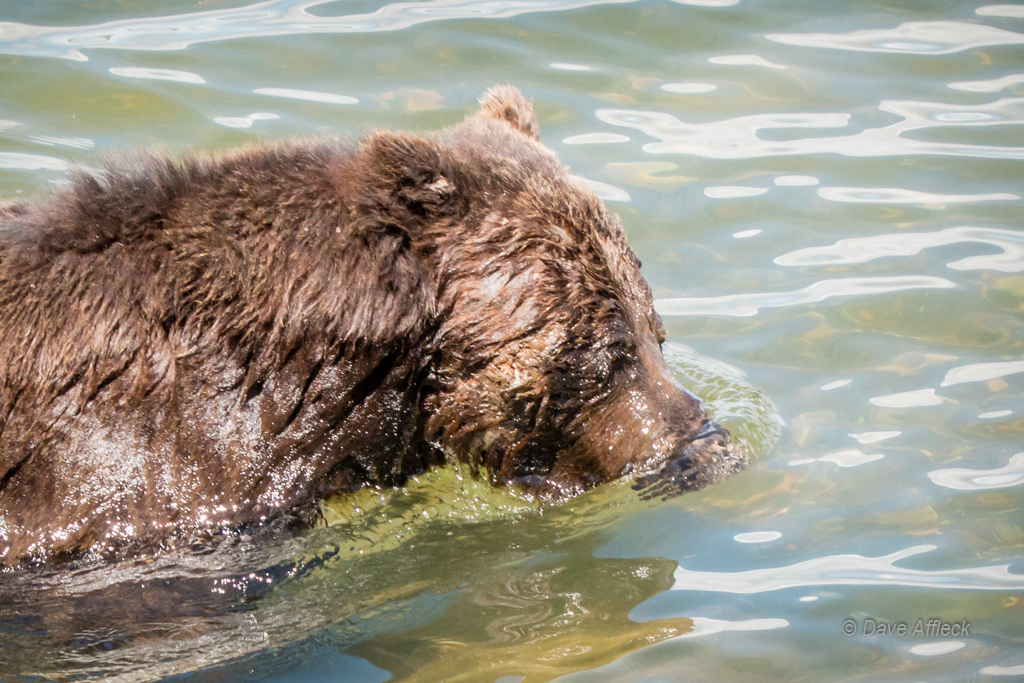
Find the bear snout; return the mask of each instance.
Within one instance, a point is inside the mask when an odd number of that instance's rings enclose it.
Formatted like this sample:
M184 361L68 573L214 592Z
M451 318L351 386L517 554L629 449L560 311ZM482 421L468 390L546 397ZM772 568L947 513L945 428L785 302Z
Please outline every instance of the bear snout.
M632 486L645 499L661 498L665 499L703 488L734 474L748 465L748 460L740 445L731 440L728 430L709 419L705 419L696 431L679 439L669 458L658 471L637 478Z

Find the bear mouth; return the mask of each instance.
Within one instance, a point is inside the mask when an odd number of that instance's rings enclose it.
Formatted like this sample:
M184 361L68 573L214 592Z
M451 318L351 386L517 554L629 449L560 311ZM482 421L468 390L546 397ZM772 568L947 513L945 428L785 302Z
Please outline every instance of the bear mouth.
M701 489L727 478L746 467L750 462L742 445L732 440L727 429L710 420L705 420L697 431L690 435L679 444L670 458L655 472L637 477L632 486L643 500L659 498L663 500Z

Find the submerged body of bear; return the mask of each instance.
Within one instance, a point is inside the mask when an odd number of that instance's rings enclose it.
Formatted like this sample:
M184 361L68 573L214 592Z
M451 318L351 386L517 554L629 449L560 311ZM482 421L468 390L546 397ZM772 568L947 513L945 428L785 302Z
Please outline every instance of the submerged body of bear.
M561 497L636 471L655 492L698 488L737 471L745 461L664 366L659 347L663 334L650 294L620 228L588 189L568 175L538 138L530 106L516 90L504 86L486 94L481 109L453 128L427 138L380 132L355 145L332 141L246 149L212 160L145 160L133 169L107 169L99 179L84 173L48 204L0 206L0 563L161 542L173 535L262 522L288 512L308 521L324 494L367 484L389 486L451 457L485 468L495 483L519 482L545 497Z

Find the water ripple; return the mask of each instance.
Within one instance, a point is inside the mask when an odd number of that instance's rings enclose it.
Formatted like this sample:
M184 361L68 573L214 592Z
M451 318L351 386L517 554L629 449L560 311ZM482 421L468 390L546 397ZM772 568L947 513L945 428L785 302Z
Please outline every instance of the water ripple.
M762 229L751 229L749 230L739 231L732 234L732 237L736 239L745 239L756 236L762 233Z
M110 73L123 77L178 82L194 84L206 84L205 79L198 75L190 72L169 69L134 67L114 67L109 69Z
M576 135L568 137L561 141L565 144L573 145L586 144L601 144L625 142L631 141L629 137L624 135L609 133L598 132L596 133L589 133Z
M976 14L983 16L993 16L1013 18L1024 18L1024 5L1004 5L993 5L980 7L975 10Z
M703 356L687 346L671 342L664 342L663 349L665 362L679 380L702 400L709 413L721 424L727 427L734 437L748 445L752 461L767 454L780 437L785 423L774 403L752 385L742 370L724 362Z
M822 198L831 201L850 203L924 204L936 204L959 203L1020 199L1019 195L1007 193L995 193L966 195L943 195L896 188L821 187L817 192Z
M765 37L775 42L796 46L815 47L856 51L939 55L954 53L981 47L1024 44L1024 35L984 25L954 21L916 21L904 23L894 29L868 29L839 34L821 33L793 34L769 34Z
M909 569L893 566L896 562L911 556L935 550L937 545L920 545L879 557L867 557L854 554L838 555L816 558L788 566L737 572L707 572L688 570L682 567L675 569L673 590L709 591L748 594L772 591L788 588L827 585L907 586L957 590L1024 590L1024 576L1010 573L1008 564L964 569L931 571Z
M694 6L707 7L730 7L738 4L740 0L672 0L677 3Z
M1024 451L1012 456L1005 467L988 470L975 470L960 468L942 469L928 472L929 478L938 485L957 490L971 491L1000 489L1024 484Z
M1012 85L1019 83L1024 83L1024 74L1013 74L997 79L982 81L970 81L950 83L947 87L951 89L963 91L974 92L994 93Z
M762 308L776 308L820 302L833 297L869 295L916 289L947 289L957 287L950 280L929 276L889 276L885 277L867 277L839 278L817 282L800 290L780 292L750 293L704 298L676 298L655 300L655 307L660 315L715 315L745 317L757 315Z
M9 170L9 169L26 170L42 170L67 171L69 167L68 163L60 159L46 156L22 153L10 152L0 152L0 169Z
M549 67L557 70L582 72L594 70L591 66L571 63L564 63L557 62L549 64Z
M758 130L794 128L840 128L849 125L850 113L782 113L758 114L705 123L687 123L668 113L638 110L598 109L595 114L604 123L636 129L660 141L644 145L643 149L650 153L676 153L718 159L738 159L832 153L855 157L880 157L910 155L960 156L999 159L1024 159L1024 147L926 141L902 137L906 132L955 126L1018 125L1024 123L1024 98L1005 98L978 106L914 101L885 100L879 106L879 110L899 116L903 119L886 127L868 128L853 135L785 140L765 140L758 137Z
M731 621L700 617L692 617L693 627L692 631L673 637L664 642L700 637L730 631L746 631L779 629L789 626L789 622L785 619L775 618L766 618L749 620Z
M1001 249L1002 253L967 257L947 264L949 268L956 270L981 270L986 269L1004 272L1024 272L1024 233L1004 229L961 226L938 231L922 233L901 233L844 239L828 246L802 248L776 257L774 263L784 266L828 266L861 263L884 257L915 255L924 249L966 242L972 242L991 245Z
M221 125L232 128L241 129L251 128L256 120L272 120L280 118L277 114L261 112L256 112L243 117L220 117L214 118L215 122Z
M868 444L875 443L901 435L901 431L892 430L894 431L865 432L859 433L849 433L848 436L852 437L862 444Z
M992 676L1020 676L1024 675L1024 664L1006 667L997 665L986 666L979 670L980 674Z
M848 449L817 458L808 458L794 459L787 462L788 466L795 467L810 464L816 462L825 462L832 463L842 468L849 468L856 467L885 458L884 454L867 454L857 449Z
M359 100L354 97L332 93L284 88L259 88L253 91L257 94L322 103L337 104L357 104Z
M599 198L605 201L627 202L631 201L630 195L624 190L615 186L579 176L569 176L572 178L583 183Z
M774 180L774 185L784 187L811 186L819 185L819 179L813 176L795 175L778 176Z
M725 55L723 56L713 57L708 60L711 63L722 65L745 66L758 66L782 70L788 70L787 66L773 63L757 55Z
M35 143L52 147L58 146L79 149L93 149L95 145L94 141L90 139L77 136L59 136L37 135L30 135L26 138Z
M710 198L741 198L757 196L766 193L768 189L764 188L741 186L709 186L704 189L704 194Z
M956 367L947 372L941 386L948 386L971 382L983 382L1005 376L1024 372L1024 361L1000 361L979 363Z
M393 31L432 21L451 19L502 19L533 12L563 11L596 5L629 3L637 0L427 0L423 2L402 2L389 4L371 13L325 17L310 13L310 9L335 0L268 0L241 7L180 14L161 17L124 19L94 25L72 26L37 26L11 22L0 22L0 53L19 55L61 57L81 61L89 59L80 52L85 49L106 48L156 51L184 49L193 44L234 39L300 34L357 33Z
M778 539L782 537L781 532L775 531L763 531L761 532L747 532L734 535L733 539L739 543L750 544L770 542Z
M908 651L912 654L923 656L935 656L950 653L964 648L967 644L963 641L948 641L944 642L938 642L921 644L910 647Z
M715 85L706 83L690 82L673 82L671 83L665 83L660 86L663 91L681 94L695 94L711 92L717 89Z
M943 401L942 397L938 396L934 388L921 389L870 398L869 402L873 405L890 408L900 408L923 407L941 405Z

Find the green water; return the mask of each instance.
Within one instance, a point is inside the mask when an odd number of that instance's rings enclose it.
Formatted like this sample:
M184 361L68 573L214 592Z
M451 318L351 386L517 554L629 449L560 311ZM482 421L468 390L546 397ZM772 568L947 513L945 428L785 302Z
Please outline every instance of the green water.
M1024 677L1024 439L1024 6L935 1L901 2L478 0L407 3L270 1L246 7L226 0L3 2L0 12L0 121L0 200L40 197L64 180L67 163L97 165L105 155L140 148L176 154L310 134L353 135L372 127L430 130L459 121L490 84L512 82L534 101L543 140L620 215L665 319L669 366L757 456L749 470L711 489L668 501L640 501L626 484L606 486L554 509L482 485L467 472L437 471L397 492L367 492L329 504L326 525L280 543L249 541L213 552L68 573L0 576L0 680L69 680L75 678L307 681L781 681L802 680L995 681ZM911 633L935 619L970 626L966 635ZM904 635L863 635L865 620L907 625Z

